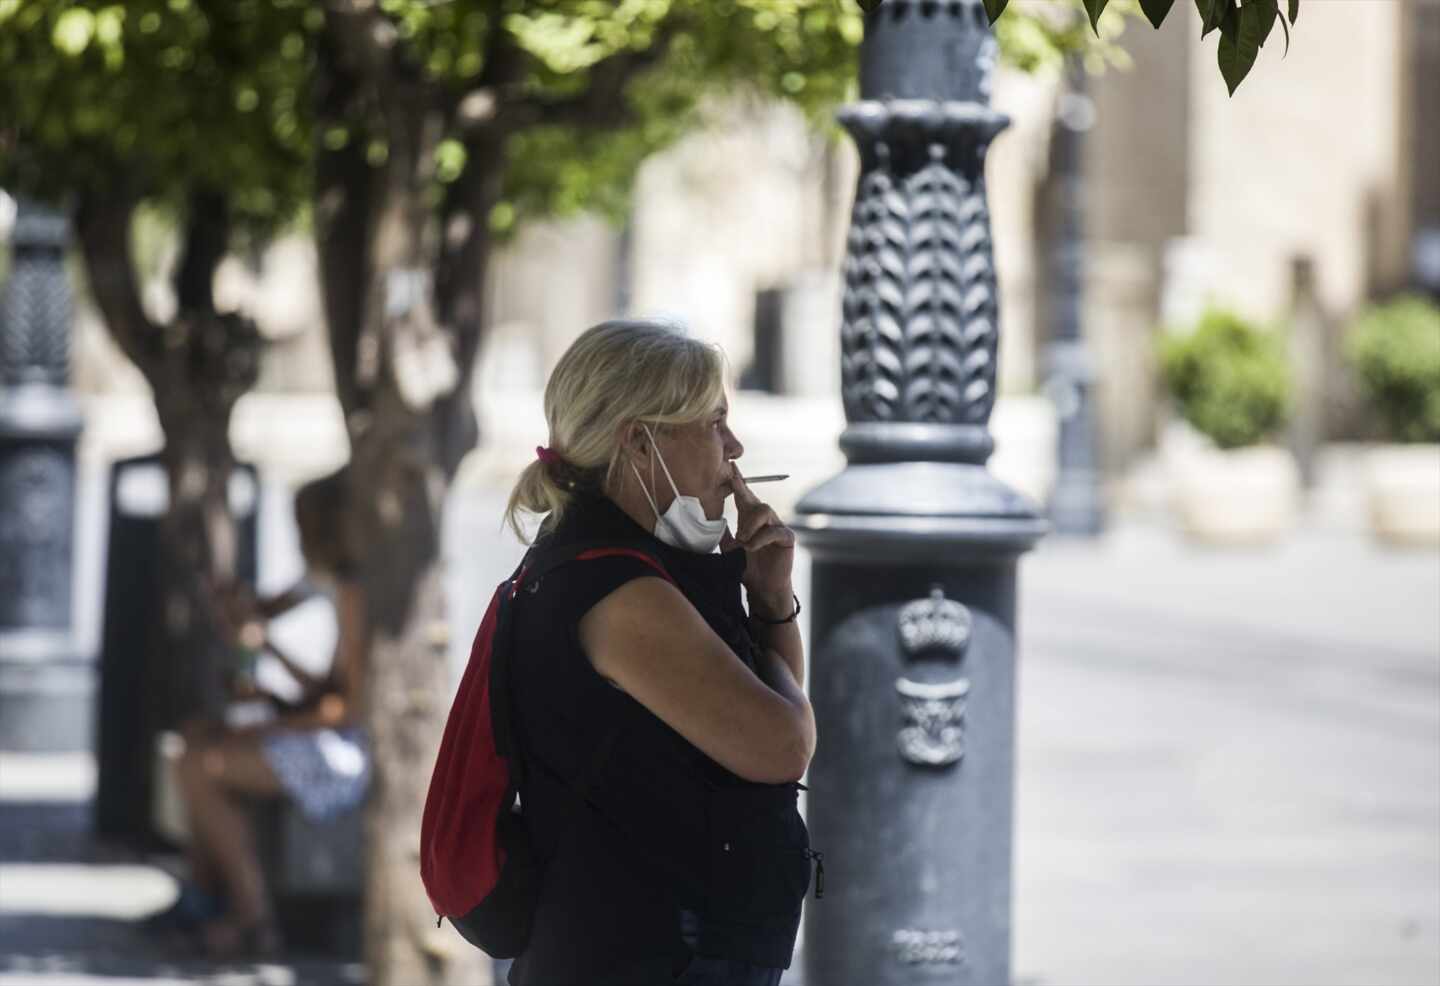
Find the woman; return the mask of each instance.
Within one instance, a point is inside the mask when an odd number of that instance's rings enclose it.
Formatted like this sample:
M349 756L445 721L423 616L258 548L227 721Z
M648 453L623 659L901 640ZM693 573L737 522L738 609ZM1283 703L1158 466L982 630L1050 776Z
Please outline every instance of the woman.
M214 958L277 952L279 941L245 802L288 795L311 820L322 821L358 805L367 787L369 768L368 748L359 727L365 623L362 595L351 574L342 528L345 505L345 473L341 471L303 486L295 498L296 521L307 569L305 578L281 595L257 601L235 588L220 595L222 622L245 650L271 652L303 688L299 701L274 699L280 714L256 726L191 728L177 771L191 829L189 856L193 885L182 889L181 911L207 918L198 928L203 949ZM329 596L337 614L338 640L329 671L317 678L306 672L267 637L264 622L318 593ZM216 915L207 902L225 901L224 912Z
M545 515L531 554L585 542L629 546L660 563L669 579L640 557L615 555L565 564L519 594L514 611L513 711L530 783L520 794L546 871L529 941L509 973L512 986L671 983L774 986L791 959L802 900L810 882L812 855L795 797L817 741L813 713L803 689L804 659L791 580L795 535L748 489L735 463L744 448L728 426L723 357L717 348L645 321L610 321L586 330L561 358L548 381L544 403L551 442L523 472L510 499L506 517L523 540L519 511ZM571 784L592 781L589 803L579 805ZM735 496L737 530L723 519L724 500Z

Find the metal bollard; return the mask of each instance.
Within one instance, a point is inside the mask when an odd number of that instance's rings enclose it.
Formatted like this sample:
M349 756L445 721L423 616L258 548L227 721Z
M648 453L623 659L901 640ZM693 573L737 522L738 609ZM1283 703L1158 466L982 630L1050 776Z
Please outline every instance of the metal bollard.
M984 466L995 446L987 424L995 400L998 311L983 170L985 150L1009 120L989 107L989 85L998 48L979 0L887 0L868 14L861 52L861 99L837 113L859 146L861 167L845 259L841 373L847 427L840 440L849 465L799 501L794 527L812 556L810 693L822 735L810 771L807 817L813 846L825 853L827 896L807 902L803 977L807 986L933 982L995 986L1009 983L1015 711L1015 606L1017 558L1048 531L1039 505L990 476Z

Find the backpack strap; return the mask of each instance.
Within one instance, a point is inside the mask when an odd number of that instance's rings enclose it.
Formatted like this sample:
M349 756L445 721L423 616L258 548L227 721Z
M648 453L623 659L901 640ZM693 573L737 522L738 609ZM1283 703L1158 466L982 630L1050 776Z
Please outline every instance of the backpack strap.
M558 567L573 561L583 561L612 556L629 556L649 565L663 578L673 584L674 580L659 560L651 553L635 546L616 543L612 541L587 541L538 552L533 548L525 557L513 578L515 583L512 596L525 584L533 584Z

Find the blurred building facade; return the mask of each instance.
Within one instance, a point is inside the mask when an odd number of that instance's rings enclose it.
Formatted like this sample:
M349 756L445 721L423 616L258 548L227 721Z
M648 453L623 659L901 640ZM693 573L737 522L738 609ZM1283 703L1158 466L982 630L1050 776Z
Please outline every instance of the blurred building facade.
M1114 308L1111 295L1143 280L1153 315L1153 325L1183 326L1208 300L1231 306L1252 318L1283 321L1311 281L1324 324L1313 355L1323 381L1314 397L1324 439L1361 438L1368 422L1339 354L1342 323L1365 302L1436 277L1422 271L1423 244L1440 232L1440 4L1435 0L1398 0L1392 3L1303 3L1288 55L1279 25L1240 89L1231 98L1216 70L1217 34L1202 41L1197 17L1170 17L1159 32L1134 24L1122 40L1135 68L1094 81L1097 117L1089 153L1089 235L1098 262L1087 327L1102 351L1108 467L1126 463L1141 440L1125 416L1151 404L1154 376L1135 365L1134 352L1149 350Z

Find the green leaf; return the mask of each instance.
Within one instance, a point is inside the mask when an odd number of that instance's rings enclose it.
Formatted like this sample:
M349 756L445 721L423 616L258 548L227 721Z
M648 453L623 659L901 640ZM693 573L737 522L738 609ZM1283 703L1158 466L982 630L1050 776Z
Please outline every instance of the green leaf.
M1270 0L1247 0L1239 12L1230 7L1222 21L1220 28L1222 35L1217 54L1219 66L1231 97L1254 64L1266 33L1273 24L1275 9Z
M1172 7L1174 0L1140 0L1143 12L1154 28L1159 28L1168 12Z
M1285 50L1283 57L1287 55L1290 42L1289 25L1285 17L1280 16L1276 18L1284 30L1285 40ZM1276 0L1278 13L1278 4L1281 0Z
M73 8L63 12L56 20L52 34L52 42L57 49L71 56L79 56L87 48L94 33L95 27L94 15L88 10L81 8Z
M1298 15L1299 5L1299 0L1289 0L1288 9L1288 15L1289 23L1293 26Z
M1202 39L1219 26L1227 10L1234 9L1230 0L1194 0L1202 21Z
M1257 48L1262 47L1273 29L1275 21L1284 19L1277 17L1278 5L1277 0L1247 0L1246 4L1242 11L1241 23L1243 36L1247 22L1247 17L1251 17L1256 22L1253 27L1258 36Z
M990 25L993 25L1008 4L1008 0L984 0L984 5Z
M1106 6L1109 0L1084 0L1084 4L1089 16L1092 27L1098 38L1098 21Z

